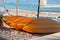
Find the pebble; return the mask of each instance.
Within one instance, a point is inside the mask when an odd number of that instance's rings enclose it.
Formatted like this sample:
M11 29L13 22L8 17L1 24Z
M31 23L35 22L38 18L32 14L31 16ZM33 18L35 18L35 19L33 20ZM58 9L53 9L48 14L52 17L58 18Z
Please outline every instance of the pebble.
M0 39L7 40L27 40L31 38L32 37L31 34L30 34L23 32L14 30L3 28L4 29L0 29Z

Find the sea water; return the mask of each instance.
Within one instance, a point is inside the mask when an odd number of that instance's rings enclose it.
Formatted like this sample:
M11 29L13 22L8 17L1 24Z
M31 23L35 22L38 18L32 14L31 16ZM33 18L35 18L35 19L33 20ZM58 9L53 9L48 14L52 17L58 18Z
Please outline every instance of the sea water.
M33 11L37 11L38 5L38 0L18 0L18 8L21 10L26 10ZM1 2L3 3L0 3L5 5L3 7L5 6L5 8L10 9L16 9L16 0L4 0L4 2L5 3ZM2 7L1 5L0 7Z
M23 10L36 11L38 10L38 0L18 0L18 9ZM4 0L4 4L2 1L0 4L3 4L4 6L0 6L0 8L1 8L5 6L5 8L8 9L16 9L16 0ZM50 7L46 8L48 7L42 7L44 8L40 8L40 13L41 11L48 12L60 12L60 7ZM50 4L60 4L60 0L47 0L47 5ZM51 1L52 1L52 2L51 3Z

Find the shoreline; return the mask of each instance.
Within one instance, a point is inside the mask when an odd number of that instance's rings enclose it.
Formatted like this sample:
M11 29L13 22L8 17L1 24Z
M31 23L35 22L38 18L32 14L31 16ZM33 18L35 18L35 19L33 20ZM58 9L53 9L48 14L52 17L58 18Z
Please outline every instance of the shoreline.
M29 17L36 16L37 15L37 11L32 11L22 10L18 9L18 16L24 16ZM60 16L60 13L52 12L40 12L39 16L48 17L56 17ZM16 10L14 9L8 9L9 14L11 14L15 16L16 14ZM7 16L8 16L6 12L4 15Z

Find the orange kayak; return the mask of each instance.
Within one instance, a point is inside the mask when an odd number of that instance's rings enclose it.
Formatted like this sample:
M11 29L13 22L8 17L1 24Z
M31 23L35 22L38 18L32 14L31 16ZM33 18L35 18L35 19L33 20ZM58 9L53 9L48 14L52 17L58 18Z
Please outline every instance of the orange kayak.
M54 20L45 19L35 18L26 17L20 16L10 16L2 20L4 21L4 22L13 28L17 30L23 30L27 32L34 33L49 33L60 32L60 23ZM9 21L9 19L10 19L10 20Z

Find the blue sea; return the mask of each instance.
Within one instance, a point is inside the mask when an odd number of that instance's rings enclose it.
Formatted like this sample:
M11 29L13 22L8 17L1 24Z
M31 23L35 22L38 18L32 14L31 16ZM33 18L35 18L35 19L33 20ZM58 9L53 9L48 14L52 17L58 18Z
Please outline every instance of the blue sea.
M60 0L47 0L47 4L60 4Z
M21 10L26 10L33 11L37 11L38 7L38 0L18 0L18 8ZM0 4L1 4L5 5L6 9L16 9L16 0L4 0L4 4L2 1ZM47 12L45 11L50 12L60 12L60 7L56 8L50 8L52 7L46 8L47 7L43 8L40 8L40 12L41 11ZM60 0L47 0L47 4L60 4ZM3 7L5 6L0 6L0 8Z
M25 10L36 11L38 6L38 0L18 0L18 8L21 10ZM4 4L7 9L16 9L16 0L4 0ZM3 3L2 2L2 4L3 4ZM1 5L1 7L2 7L2 6ZM4 6L3 5L3 7L4 7Z

